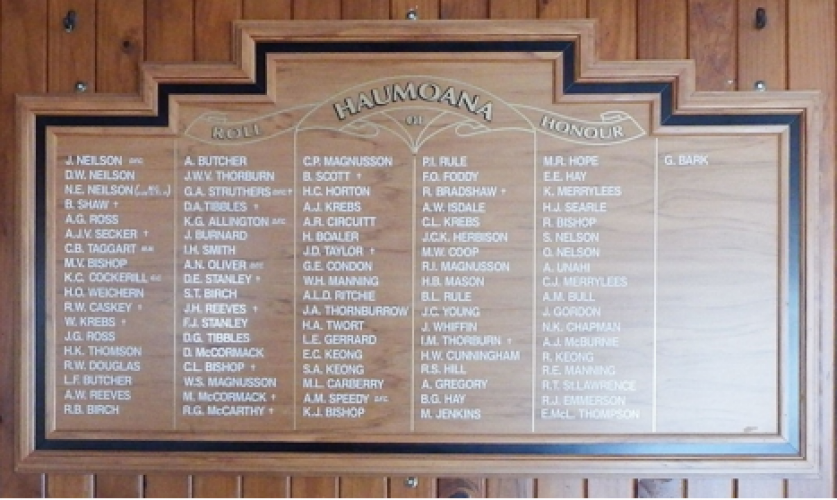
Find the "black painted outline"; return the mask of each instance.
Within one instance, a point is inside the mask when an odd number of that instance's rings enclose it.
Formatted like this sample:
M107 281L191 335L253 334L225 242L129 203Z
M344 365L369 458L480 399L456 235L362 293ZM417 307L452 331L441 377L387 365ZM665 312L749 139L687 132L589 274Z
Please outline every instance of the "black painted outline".
M525 455L567 457L587 456L688 458L695 457L799 457L801 453L801 380L800 376L802 335L801 311L803 242L801 216L804 196L802 178L802 114L674 114L673 84L663 82L581 83L576 80L576 43L559 39L542 41L440 42L263 42L256 45L256 76L254 84L158 84L157 116L93 116L37 115L35 127L36 194L35 277L35 450L88 451L198 452L250 452L458 454L483 455ZM45 378L46 356L46 186L46 132L49 127L168 127L170 96L183 94L202 95L226 94L239 95L266 94L266 55L278 53L410 53L459 52L463 53L534 52L563 53L564 94L658 94L660 99L660 124L672 126L713 126L776 125L788 127L790 147L789 154L789 292L787 314L790 340L788 352L782 354L785 363L781 368L787 378L786 391L780 395L780 401L788 401L790 409L786 434L790 439L784 443L704 443L645 443L641 442L553 444L374 443L252 442L214 441L70 440L46 438Z

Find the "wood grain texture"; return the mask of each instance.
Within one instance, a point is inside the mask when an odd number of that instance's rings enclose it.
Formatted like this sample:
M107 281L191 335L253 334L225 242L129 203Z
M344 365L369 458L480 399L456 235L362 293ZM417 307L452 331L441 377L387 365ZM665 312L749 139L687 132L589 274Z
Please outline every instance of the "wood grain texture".
M419 20L439 19L440 13L440 0L391 0L391 18L395 20L401 20L405 19L407 14L411 9L415 9L419 16Z
M600 40L600 60L629 60L636 59L637 53L637 0L589 0L589 8L588 13L589 17L598 20L598 36Z
M144 59L145 8L141 2L121 2L105 1L97 3L96 58L96 87L99 92L124 93L138 93L139 75L139 65Z
M535 481L533 478L501 477L489 477L486 481L486 496L490 498L533 498L535 495Z
M483 19L488 18L489 12L489 4L488 0L441 0L440 9L440 19Z
M183 475L153 474L146 474L143 480L143 493L145 498L186 498L191 497L191 476Z
M532 19L537 18L538 12L536 0L491 0L489 6L489 11L491 19Z
M636 496L637 486L635 480L617 478L615 479L608 479L598 477L587 479L587 498L633 498Z
M486 498L486 478L468 477L452 478L446 477L438 479L438 498Z
M556 476L551 477L541 477L537 479L536 486L536 497L541 498L583 498L587 496L587 482L584 478Z
M12 93L41 91L61 75L56 90L71 91L65 83L75 83L60 62L62 56L51 57L49 78L46 71L47 24L56 43L75 47L75 43L64 43L55 30L55 14L46 15L46 0L3 0L0 21L2 82L3 121L11 119L9 108ZM834 142L835 44L834 26L837 21L832 0L802 0L788 3L786 44L789 49L784 62L788 87L824 89L828 103L829 140L822 141L833 159ZM728 90L736 71L736 30L735 4L726 0L689 0L688 54L698 62L698 88L705 90ZM145 48L148 61L185 61L193 58L193 6L212 2L205 0L146 0ZM601 29L613 31L602 45L603 58L630 58L674 49L648 40L657 36L643 32L645 22L643 0L638 5L638 15L616 14L632 2L590 0L591 8L602 23ZM4 495L10 492L15 496L40 496L39 476L22 476L11 472L11 435L9 418L11 399L6 391L0 399L0 486ZM48 486L50 496L91 496L128 487L129 479L112 476L86 476L50 475ZM434 10L443 18L487 18L489 4L482 0L443 0L439 2L392 2L394 10L421 3L420 14L426 20ZM144 496L189 496L188 476L149 475L145 479ZM540 497L579 496L585 491L584 479L539 479L536 492ZM730 479L692 479L686 483L689 497L726 497L734 493ZM541 0L539 15L545 18L582 17L587 14L587 1ZM292 12L273 0L243 0L241 14L229 18L245 17L255 19L279 18ZM343 0L338 10L344 18L377 18L390 7L388 2ZM241 482L242 496L264 496L274 487L288 486L288 479L246 475ZM4 137L0 142L3 165L0 169L0 197L8 201L14 175L11 140ZM830 481L793 480L785 487L790 496L830 496L833 486ZM97 91L106 91L104 87L123 83L102 67L102 56L95 57L81 56L81 65L100 59L94 66ZM4 324L0 332L0 387L8 387L10 333ZM15 256L9 256L8 209L0 219L0 267L10 269ZM756 483L741 480L738 493L778 492L777 482ZM0 285L0 318L10 318L9 303L15 299L6 279ZM623 493L632 489L623 480L609 486L594 478L592 493L611 490ZM326 15L333 15L335 1L311 0L308 16L322 5ZM101 51L101 38L106 30L98 10L99 24L91 28ZM493 496L492 482L514 484L518 479L489 479L482 493ZM207 36L226 36L229 25L204 30ZM324 478L323 491L338 492L336 478ZM632 19L640 19L629 35L620 34L622 24L630 24ZM302 483L297 482L295 493L313 491ZM94 10L107 8L121 9L103 0ZM525 6L521 12L508 11L511 17L521 16L531 9ZM59 11L70 2L50 1ZM355 478L379 485L381 478ZM390 496L402 491L390 482ZM88 4L82 0L72 3L75 9ZM636 485L637 494L642 495L644 481ZM746 40L748 51L758 42ZM346 479L341 479L339 493L343 493ZM646 483L650 492L660 484ZM56 50L77 50L68 46ZM451 485L459 480L446 479ZM433 483L422 479L421 485Z
M337 498L339 495L339 477L310 477L300 476L291 478L291 497L324 498Z
M784 480L778 479L739 479L737 482L737 498L786 498L786 485Z
M688 57L694 60L696 65L696 89L706 91L735 90L737 74L737 55L736 46L737 20L735 3L727 0L689 0Z
M789 5L789 45L790 49L789 60L789 88L793 90L818 90L822 93L825 111L824 122L824 139L821 146L826 161L836 160L835 146L837 137L837 112L837 33L837 7L834 2L826 0L809 0L805 2L794 2ZM833 433L830 426L826 426L826 437L830 437Z
M328 19L337 20L341 19L341 0L294 0L293 5L293 18L296 20L321 20Z
M390 7L389 2L377 0L342 0L342 19L347 20L376 19L390 19Z
M287 20L292 18L292 12L293 0L243 0L242 7L242 19L263 20Z
M192 479L192 497L197 498L234 498L241 497L242 484L242 480L239 475L195 475Z
M765 82L769 90L786 90L787 61L786 0L739 0L738 39L738 72L739 90L753 90L757 81ZM758 30L755 25L756 10L764 7L767 17L767 26Z
M242 477L242 498L287 498L290 494L290 477L284 476L260 475L247 475Z
M436 489L437 483L435 478L424 476L418 476L414 477L408 476L394 476L389 478L388 496L391 498L430 498L438 496Z
M95 476L95 497L100 498L143 498L143 477L135 475L120 475L100 474Z
M539 7L539 17L545 19L581 19L588 17L588 4L587 0L540 0Z
M689 498L733 498L735 491L735 485L733 480L727 479L700 478L698 479L691 479L686 482L687 489L686 496Z
M686 485L687 481L678 479L642 479L637 481L637 498L683 498L685 495Z
M340 477L339 484L339 497L344 498L386 498L388 495L388 483L387 478L382 477L354 476Z
M195 52L195 59L199 61L228 61L232 59L232 21L242 18L242 11L241 0L202 0L195 3L195 18L194 22L195 32L194 42Z
M145 0L146 12L146 57L148 61L162 62L167 61L191 61L194 57L194 3L190 0Z
M94 484L95 480L93 475L83 474L51 474L47 476L46 485L46 497L51 498L90 498L94 497L95 486Z
M821 162L826 165L837 165L837 6L832 0L808 0L804 2L788 2L788 43L789 53L788 88L794 90L819 90L822 94L824 109L822 139L820 144ZM788 496L795 498L818 497L833 497L835 492L834 475L826 472L820 479L788 479L787 484ZM834 442L834 415L824 415L820 433L822 442ZM835 454L827 451L823 456L823 471L835 471ZM824 408L834 408L834 391L824 391ZM824 367L822 377L834 380L835 373L833 365ZM833 296L825 300L832 303L836 300ZM830 188L834 188L832 179ZM830 225L834 227L834 219Z
M49 0L48 57L48 91L53 92L75 92L77 82L83 82L87 87L87 92L95 92L96 88L96 0ZM72 32L67 32L61 20L71 11L75 12L77 23Z
M45 494L42 490L42 474L19 474L14 471L16 440L16 407L15 394L16 374L15 337L20 319L19 283L17 273L10 271L19 267L18 213L21 194L17 188L18 178L16 144L17 134L15 124L15 93L38 93L47 91L47 46L48 4L46 0L23 2L16 0L1 0L0 5L0 105L0 126L6 133L0 134L0 267L6 279L0 280L0 373L0 466L0 495L14 497L39 497Z
M644 0L638 3L638 30L637 50L639 59L684 59L688 57L688 5L687 0Z

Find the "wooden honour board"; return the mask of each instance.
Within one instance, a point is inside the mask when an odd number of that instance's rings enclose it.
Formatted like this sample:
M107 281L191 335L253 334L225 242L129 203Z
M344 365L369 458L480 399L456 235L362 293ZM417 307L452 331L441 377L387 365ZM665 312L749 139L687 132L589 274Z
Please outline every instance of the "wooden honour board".
M821 449L820 362L830 353L830 313L817 302L832 281L826 222L833 203L818 181L831 175L818 161L816 97L801 93L695 94L689 62L599 63L591 24L587 23L244 23L237 26L237 66L148 66L141 99L109 96L23 99L20 109L23 159L26 328L21 339L21 467L34 470L207 467L220 462L244 469L529 472L543 470L621 472L694 470L815 474Z

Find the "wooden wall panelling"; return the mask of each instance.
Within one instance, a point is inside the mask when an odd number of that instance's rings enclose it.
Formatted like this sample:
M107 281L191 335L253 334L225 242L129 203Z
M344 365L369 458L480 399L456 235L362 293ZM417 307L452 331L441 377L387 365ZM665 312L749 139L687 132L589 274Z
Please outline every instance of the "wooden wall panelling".
M391 0L391 18L395 20L404 20L409 10L414 9L418 12L419 20L439 19L440 13L440 0Z
M138 93L139 75L139 65L144 59L145 10L143 3L126 1L116 2L109 0L101 0L97 2L96 57L96 87L99 92L126 93Z
M376 0L342 0L342 19L346 20L361 19L390 19L390 6L388 1Z
M627 60L636 59L637 49L637 28L636 24L637 0L589 0L588 9L589 18L598 19L599 55L601 60Z
M394 476L389 478L388 496L391 498L433 498L437 496L437 482L435 478L423 476Z
M486 496L490 498L533 498L535 495L535 479L524 477L489 477L486 481Z
M636 481L631 479L613 478L614 479L597 477L588 479L587 484L587 498L634 498L636 495Z
M702 478L698 479L691 479L686 482L686 497L691 498L733 498L735 495L735 485L734 480L723 478Z
M260 475L248 475L242 477L242 498L287 498L290 494L290 477L286 476Z
M243 0L242 9L242 19L263 20L287 20L292 18L292 0Z
M727 0L689 0L688 57L694 60L696 65L696 89L704 91L730 91L736 89L737 69L737 52L736 48L737 30L737 11L735 2Z
M386 498L388 495L388 489L387 478L383 477L351 476L341 477L339 481L339 498Z
M86 86L87 92L95 92L96 60L95 44L96 40L96 0L50 0L48 16L48 92L75 92L77 83L81 82ZM66 32L62 21L70 11L75 11L76 25L72 32Z
M588 17L588 4L587 0L539 0L539 17L546 19L581 19Z
M784 90L787 86L787 19L786 0L739 0L738 9L738 81L740 90L756 90L755 82L764 82L767 90ZM786 496L786 485L783 479L758 479L742 478L737 481L737 497L742 498L758 498L762 497L781 498ZM767 24L761 29L756 26L756 12L760 8L765 8Z
M146 474L143 479L143 496L146 498L187 498L191 497L191 476L183 475L155 474Z
M293 5L293 18L296 20L321 20L326 19L337 20L341 19L341 0L294 0Z
M768 90L786 90L787 61L786 52L786 25L787 21L786 0L739 0L738 23L738 70L739 90L753 90L756 81L765 81ZM756 10L764 7L767 18L767 26L762 29L756 29Z
M734 3L727 0L688 0L688 55L698 62L698 88L704 90L730 89L727 82L736 74L736 30L744 28L748 9L756 4L768 6L768 26L787 31L781 35L770 34L772 46L789 47L789 53L764 52L748 60L763 63L770 57L770 72L782 73L777 81L792 88L821 88L827 91L829 139L822 142L831 162L834 158L834 99L837 81L834 69L837 21L833 0L742 2L737 19ZM95 70L91 74L112 71L101 67L120 63L105 61L100 51L98 67L92 62L98 36L100 50L108 27L89 25L91 40L79 45L59 37L60 17L54 14L71 3L63 0L2 0L0 39L2 39L2 121L12 119L8 111L14 91L35 92L47 89L72 92L75 79L67 76L81 71L62 59L68 49L80 51L77 59ZM237 18L281 18L290 15L289 1L146 0L146 56L148 60L190 60L205 37L229 36L229 21ZM624 479L541 478L526 491L545 497L673 495L676 488L662 490L662 485L681 484L680 491L692 497L732 497L737 491L739 495L832 496L832 481L692 479L683 486L679 481L634 481ZM630 59L638 54L647 58L673 49L660 40L659 33L645 33L655 14L641 0L590 0L590 16L599 18L602 59ZM195 496L226 490L231 496L281 496L289 487L294 496L336 496L382 484L383 478L296 478L249 476L242 478L196 477ZM115 495L118 490L129 494L137 476L101 476L94 479L89 475L49 475L47 492L51 496ZM35 496L40 494L39 475L21 476L11 472L9 415L11 402L7 393L0 400L0 486L4 495ZM296 0L293 5L295 18L381 18L382 2L374 0ZM400 19L407 9L418 6L421 18L484 18L489 12L487 0L391 1L392 19ZM519 479L441 479L438 495L495 496L498 491L518 491ZM150 475L145 477L144 496L190 496L189 476ZM546 18L579 17L588 13L586 0L540 0L539 15ZM13 154L10 138L1 136L0 194L4 208L13 193ZM0 226L0 264L6 270L14 267L14 257L9 254L9 210L1 210ZM208 4L237 7L238 11L216 18L216 27L198 28L193 39L191 26L203 23ZM403 487L403 479L390 479L389 495L408 496L425 485L435 486L433 479L421 478L417 489ZM80 14L79 30L86 16L81 13L97 13L94 0L72 1L73 8ZM738 47L741 58L758 48L760 38L744 38ZM503 16L526 17L532 8L526 2L520 11L508 6L502 8ZM9 388L11 362L0 363L0 386ZM10 331L0 330L0 354L9 356ZM125 82L90 79L90 91ZM8 300L0 300L0 318L16 314ZM777 27L769 5L787 9ZM0 297L14 297L15 289L0 282ZM211 60L229 60L229 39L223 49L227 57L212 56ZM103 0L97 8L121 9ZM741 77L760 68L742 68ZM662 36L662 41L674 35L675 29ZM44 62L49 61L49 77ZM208 54L222 49L207 49Z
M489 12L489 0L441 0L440 11L440 19L483 19L488 18Z
M306 497L335 498L339 496L339 487L340 479L336 477L307 477L302 476L290 478L290 497ZM295 20L302 20L341 19L343 12L341 0L294 0L292 13ZM359 11L352 11L353 15L364 15Z
M194 23L194 45L195 59L199 61L230 61L232 57L232 33L231 22L242 17L242 9L241 0L201 0L195 2Z
M460 497L476 498L481 497L502 497L506 498L527 497L533 496L533 481L529 479L507 478L458 478L444 477L438 479L438 495L443 498ZM488 3L473 3L467 6L477 14L484 14L493 19L532 19L537 17L537 3L533 0L488 0ZM471 18L472 12L463 10L455 10L443 0L443 15L445 19L460 16L464 19Z
M46 497L51 498L90 498L94 497L94 476L89 474L48 474L46 482Z
M15 337L20 315L19 281L17 273L12 271L18 269L19 263L17 256L19 251L17 216L21 192L18 188L15 115L15 94L43 92L47 91L48 15L48 4L46 0L0 0L0 103L0 128L5 132L0 135L0 270L5 278L0 280L0 373L0 496L19 497L37 497L43 495L43 476L38 474L18 474L14 472L15 451L17 444L15 432L17 404L14 399L16 379Z
M637 54L637 0L589 0L588 5L588 16L598 20L599 57L603 60L628 60L635 59ZM634 497L636 489L635 481L628 479L604 479L598 477L586 479L586 493L589 498L607 497L605 498Z
M837 165L837 54L837 7L833 0L807 0L803 2L793 1L788 3L788 39L789 55L788 88L793 90L818 89L822 92L825 114L823 118L823 134L820 143L821 160L827 165ZM788 480L787 490L790 497L834 497L834 481L835 459L833 450L827 450L823 457L823 470L828 472L820 479L802 480ZM834 443L834 415L825 415L821 431L821 440L826 443ZM826 389L821 395L824 408L834 408L834 392ZM834 363L823 368L822 377L834 380ZM834 303L834 290L829 290L830 296L823 297L823 303ZM822 183L829 188L834 189L834 179Z
M685 498L687 480L679 479L641 479L637 481L637 498Z
M456 478L444 477L438 479L438 491L440 497L486 497L490 496L511 498L518 497L533 497L533 482L528 479L507 478L499 479L471 478ZM469 5L478 14L487 14L490 18L499 19L507 18L514 19L537 18L537 3L532 0L489 0L487 3ZM471 12L461 10L456 12L444 3L442 4L444 15L460 15L464 18L470 18Z
M549 477L539 477L536 482L536 497L541 498L585 498L587 495L587 479L562 476L551 476Z
M194 475L192 478L192 489L191 493L193 498L237 498L241 497L242 481L240 476L215 474L213 475L205 475Z
M644 0L638 3L638 27L637 54L639 59L685 59L688 55L688 0Z
M148 61L160 62L165 61L190 61L194 59L194 5L193 0L145 0L146 22L146 57Z
M537 18L538 14L537 4L536 0L490 0L489 8L490 17L494 19L532 19Z
M438 498L486 498L486 482L485 478L471 477L454 478L447 477L438 479Z
M737 481L736 498L786 498L786 485L784 480L780 479L740 479Z
M291 497L296 498L302 497L305 498L337 498L339 491L339 478L335 477L312 477L296 476L291 478Z
M473 15L487 15L489 10L487 0L477 1L469 0L456 7L449 1L441 0L391 0L392 19L404 19L410 9L416 9L420 23L422 19L439 19L441 15L443 19L474 19ZM484 479L456 478L440 478L436 480L429 478L421 478L419 485L419 489L424 492L428 485L435 483L435 488L439 497L450 497L456 494L464 495L468 497L484 497ZM389 493L397 492L406 496L412 496L410 491L404 489L402 484Z
M95 498L141 498L144 496L143 491L143 477L137 475L97 474L95 477Z

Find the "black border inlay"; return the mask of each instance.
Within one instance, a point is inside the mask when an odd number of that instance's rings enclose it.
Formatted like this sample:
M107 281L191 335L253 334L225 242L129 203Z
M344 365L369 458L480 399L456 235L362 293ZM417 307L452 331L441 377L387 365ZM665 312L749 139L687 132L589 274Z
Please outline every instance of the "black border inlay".
M36 117L36 135L35 336L36 377L35 382L35 450L94 451L196 452L276 452L449 454L494 455L574 456L691 458L696 457L796 457L800 455L801 431L801 381L800 377L802 330L802 226L801 219L803 198L801 114L674 114L673 84L661 82L585 83L576 81L576 43L563 40L525 41L508 41L432 42L417 41L383 42L280 42L258 43L256 47L256 76L254 84L160 84L158 88L157 116L97 116L41 115ZM46 235L47 215L46 132L49 127L166 127L169 123L170 96L179 95L257 95L266 93L266 56L270 54L293 53L424 53L447 52L476 53L529 52L560 52L563 56L564 94L658 94L660 101L660 120L661 125L692 126L779 125L788 127L790 136L789 227L789 299L785 313L789 327L789 352L782 352L783 363L781 370L787 378L787 390L780 395L789 407L788 425L784 432L789 438L787 442L769 443L727 443L720 437L700 443L647 443L641 442L554 444L371 443L261 442L214 441L209 442L149 440L70 440L46 439L46 376Z

